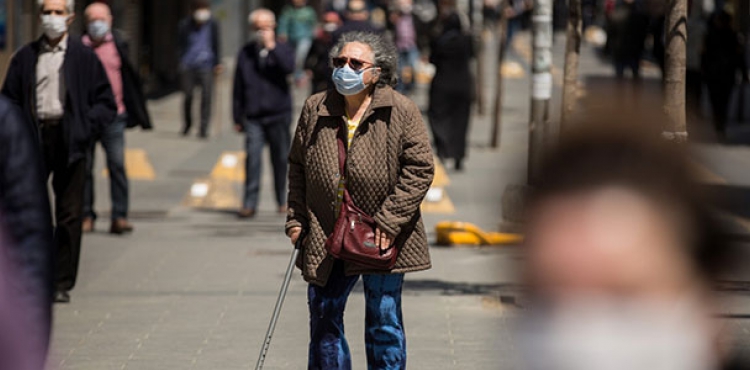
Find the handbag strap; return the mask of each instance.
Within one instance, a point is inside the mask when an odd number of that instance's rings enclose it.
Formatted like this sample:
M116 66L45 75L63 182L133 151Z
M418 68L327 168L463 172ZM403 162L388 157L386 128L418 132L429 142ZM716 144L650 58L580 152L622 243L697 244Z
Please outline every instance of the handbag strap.
M343 178L345 171L346 161L347 155L347 151L344 136L345 132L343 127L343 123L339 125L337 132L338 157L339 169L339 175Z

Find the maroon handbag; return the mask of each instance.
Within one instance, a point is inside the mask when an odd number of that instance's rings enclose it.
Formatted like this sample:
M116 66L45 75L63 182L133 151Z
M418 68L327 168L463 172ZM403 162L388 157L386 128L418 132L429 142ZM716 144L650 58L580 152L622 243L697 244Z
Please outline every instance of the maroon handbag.
M325 247L331 255L338 259L354 263L359 266L376 270L391 270L395 266L398 255L398 248L392 245L384 251L380 249L375 241L375 231L377 226L373 218L357 207L353 202L347 189L344 189L343 199L341 203L340 211L333 232L326 241ZM337 136L339 159L339 173L343 176L345 172L345 167L347 154L344 135L345 130L340 127Z

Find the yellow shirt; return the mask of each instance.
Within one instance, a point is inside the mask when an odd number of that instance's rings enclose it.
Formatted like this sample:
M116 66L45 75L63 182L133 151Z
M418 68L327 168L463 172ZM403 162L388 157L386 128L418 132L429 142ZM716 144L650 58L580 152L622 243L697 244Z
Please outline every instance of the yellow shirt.
M343 118L347 126L348 133L347 138L347 147L351 146L352 141L360 122L359 120L353 120L349 119L347 114L347 116ZM338 189L336 208L337 217L341 204L343 201L344 192L346 188L346 180L343 173L341 173Z

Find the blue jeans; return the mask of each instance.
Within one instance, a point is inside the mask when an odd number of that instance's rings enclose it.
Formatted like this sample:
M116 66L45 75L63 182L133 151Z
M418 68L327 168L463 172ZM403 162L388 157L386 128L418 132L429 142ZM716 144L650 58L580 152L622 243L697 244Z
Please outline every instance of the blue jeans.
M104 128L100 135L91 147L87 159L86 180L84 188L84 197L83 216L89 218L96 219L96 214L94 210L94 176L93 172L96 141L100 142L105 152L107 169L109 173L112 207L111 220L127 218L129 203L129 187L125 167L125 131L127 123L127 114L117 115L115 120Z
M301 39L291 43L295 50L295 78L301 78L304 74L304 69L305 61L311 48L313 39L309 38Z
M352 369L350 351L345 337L343 316L348 297L360 276L345 276L343 262L337 261L325 287L310 284L308 292L311 338L309 348L308 370L348 370ZM369 370L402 370L406 368L406 344L401 307L401 299L404 274L391 274L389 275L363 275L363 282L366 301L366 322L365 333L366 351Z
M408 93L412 91L415 84L416 74L416 66L420 55L418 48L415 47L408 50L401 50L398 55L399 57L399 79L397 87L397 91L404 93ZM411 81L405 82L403 77L404 69L409 67L411 70Z
M265 143L268 142L270 149L271 161L273 168L276 200L278 206L286 205L286 189L288 158L291 141L290 125L291 121L290 113L277 116L258 119L246 119L244 123L246 158L246 167L245 190L243 205L245 209L257 210L262 172L262 157Z

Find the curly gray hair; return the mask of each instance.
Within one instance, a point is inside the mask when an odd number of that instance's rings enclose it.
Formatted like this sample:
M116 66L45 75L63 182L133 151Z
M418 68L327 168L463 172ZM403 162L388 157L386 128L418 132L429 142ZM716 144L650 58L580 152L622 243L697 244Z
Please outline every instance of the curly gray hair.
M370 32L356 31L358 32L350 32L342 35L336 45L331 49L330 56L331 60L339 55L344 46L349 43L356 42L369 46L374 55L374 65L381 70L377 84L377 86L396 86L398 79L398 57L396 48L392 42L380 35Z

